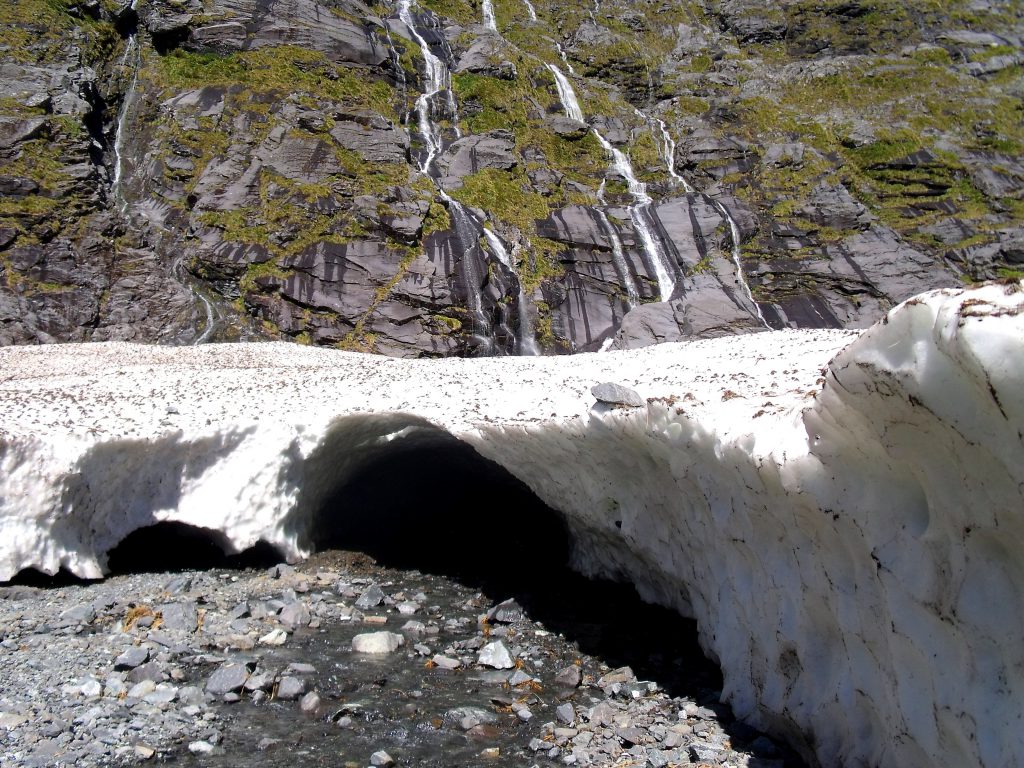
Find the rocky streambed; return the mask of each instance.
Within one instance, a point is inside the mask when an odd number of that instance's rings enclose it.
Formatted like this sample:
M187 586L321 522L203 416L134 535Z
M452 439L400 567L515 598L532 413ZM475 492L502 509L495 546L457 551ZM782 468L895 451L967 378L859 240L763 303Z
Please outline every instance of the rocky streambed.
M701 655L692 623L639 601L630 587L589 581L570 574L533 580L531 562L515 558L494 562L494 574L462 579L384 567L364 555L329 550L300 565L120 575L100 582L39 586L18 584L0 587L0 759L4 766L96 766L151 762L193 766L538 765L709 765L774 767L802 765L787 749L739 722L718 702L721 680L717 668Z

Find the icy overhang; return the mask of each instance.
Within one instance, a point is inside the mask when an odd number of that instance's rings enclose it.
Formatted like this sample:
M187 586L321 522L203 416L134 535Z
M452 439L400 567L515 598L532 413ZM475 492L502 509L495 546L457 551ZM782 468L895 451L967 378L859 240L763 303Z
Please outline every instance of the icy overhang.
M786 331L565 358L403 361L276 344L165 348L114 344L0 349L0 579L27 567L99 576L106 553L135 528L170 519L219 531L239 550L263 539L296 558L305 554L317 508L364 462L403 442L451 434L511 471L563 516L574 540L573 564L583 572L629 578L648 597L696 617L703 645L722 664L726 696L739 715L788 738L826 765L1007 765L1024 763L1024 304L1024 291L1014 283L932 293L907 302L867 332ZM590 387L607 380L637 389L648 405L606 412L594 408Z

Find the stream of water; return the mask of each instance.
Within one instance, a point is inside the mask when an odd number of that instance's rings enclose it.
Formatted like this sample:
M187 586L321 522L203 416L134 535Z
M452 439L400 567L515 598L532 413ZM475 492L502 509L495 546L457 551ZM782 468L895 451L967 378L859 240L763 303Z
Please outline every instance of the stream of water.
M489 29L496 32L498 32L492 0L483 0L482 5L482 10L484 25Z
M741 286L746 297L753 307L757 318L766 329L773 330L765 319L760 305L754 297L742 266L741 235L735 219L721 201L704 196L729 225L731 240L731 255L735 266L737 280ZM650 118L637 109L636 114L658 126L662 139L661 145L662 153L670 179L677 184L681 184L688 194L693 194L694 190L687 180L676 172L674 160L676 145L670 134L664 121L656 118Z
M661 302L670 300L676 288L672 265L659 239L655 234L650 209L653 199L646 193L646 185L638 180L628 157L609 142L597 128L592 128L593 133L612 160L612 166L625 180L634 202L628 210L643 251L650 266L654 270L658 284ZM586 122L572 84L557 66L549 64L548 68L554 76L561 101L567 117L580 122Z
M136 37L133 33L127 39L124 53L118 65L118 70L123 73L127 68L131 68L132 76L129 86L125 92L118 118L113 149L114 153L114 171L112 180L111 191L112 198L122 214L127 212L128 204L121 187L124 170L124 160L123 155L127 121L131 109L134 103L138 77L141 61L141 53Z
M418 128L427 149L426 155L420 160L419 169L427 177L433 180L450 213L457 240L462 251L460 262L467 294L467 304L474 320L474 339L489 352L493 352L495 348L491 325L484 311L481 290L484 279L474 258L479 255L479 239L482 234L487 241L494 256L509 268L519 285L518 294L519 334L512 333L519 354L533 355L540 353L533 332L529 300L522 288L514 262L500 239L486 228L473 212L445 192L438 183L434 162L443 149L441 130L434 117L431 104L437 96L444 94L457 126L457 107L451 85L451 75L449 66L433 53L417 26L417 21L412 12L412 0L400 0L399 17L421 49L424 59L427 78L427 89L416 101ZM488 28L497 31L492 2L486 0L483 7L484 21Z

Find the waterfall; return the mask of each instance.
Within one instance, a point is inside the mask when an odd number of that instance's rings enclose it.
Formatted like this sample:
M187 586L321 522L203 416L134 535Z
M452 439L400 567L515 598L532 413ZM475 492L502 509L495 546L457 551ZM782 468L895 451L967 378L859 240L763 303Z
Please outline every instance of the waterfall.
M526 7L531 21L537 21L538 19L535 9L532 3L528 0L523 0Z
M653 222L650 217L649 208L653 201L646 191L646 185L639 181L636 177L628 157L609 143L595 127L594 134L603 147L612 157L615 170L626 180L629 191L634 200L634 205L630 206L629 212L645 253L656 274L661 301L669 301L675 289L675 284L670 263L659 240L655 235L653 229Z
M735 266L737 279L741 286L746 297L754 307L756 316L766 329L773 330L764 317L762 309L754 297L742 266L742 257L740 245L741 238L738 226L728 209L718 200L704 196L727 223L730 229L732 259ZM673 182L682 185L688 194L693 194L694 190L687 180L676 172L674 159L676 145L670 134L664 121L656 118L649 119L659 127L662 139L661 147L668 173ZM637 114L646 119L646 115L638 110Z
M765 318L759 304L755 299L744 272L741 259L741 237L738 226L731 214L721 201L712 198L708 198L717 211L723 216L729 225L732 242L732 258L735 265L737 278L747 298L755 308L756 315L764 327L769 330L773 330Z
M467 304L474 321L474 336L481 344L487 353L493 352L494 347L491 335L491 325L483 309L481 289L483 278L478 271L473 251L479 248L478 237L478 224L465 207L442 190L438 191L448 206L457 241L462 249L462 253L459 262L464 278L466 288Z
M394 65L399 84L403 102L404 103L406 96L407 82L404 69L401 64L400 57L395 47L390 28L385 24L384 26L385 34L393 64Z
M564 49L560 43L556 43L556 48L559 54L569 73L574 76L577 74L571 64L569 63L567 55Z
M415 100L419 131L427 147L427 155L419 164L419 170L426 176L431 176L432 164L442 149L442 142L440 134L431 118L430 102L437 95L449 89L450 83L450 73L442 61L432 53L429 46L416 27L411 11L411 0L401 0L399 7L399 17L408 29L414 40L420 48L424 59L427 78L427 89Z
M518 295L519 335L518 351L520 355L536 356L542 354L536 342L532 321L529 310L529 301L526 295L514 261L508 252L500 238L491 230L484 226L483 233L494 256L511 271L519 286Z
M604 210L597 209L598 216L608 236L611 243L614 263L627 293L627 303L630 309L634 308L639 302L638 290L630 272L621 241L617 232L608 219Z
M653 221L648 210L653 201L646 191L646 185L637 179L627 155L613 147L597 129L593 128L593 133L607 153L611 156L614 168L625 179L634 203L629 210L634 227L640 239L642 248L655 272L661 301L669 301L675 289L675 281L672 275L672 266L658 237L654 234ZM567 117L585 123L583 113L571 83L556 65L546 65L554 76L561 101ZM603 186L599 199L603 199Z
M141 52L134 34L128 37L124 53L118 65L121 71L130 66L133 72L131 81L124 95L115 131L115 137L113 149L114 155L114 171L111 187L111 196L123 215L127 213L128 203L123 194L121 189L124 167L123 153L124 141L129 113L134 103L138 77L141 61Z
M657 118L652 118L653 121L659 128L662 140L661 145L662 154L670 178L674 184L681 184L687 193L693 193L693 189L686 179L679 175L675 169L675 157L676 143L670 134L664 121ZM645 119L647 117L637 109L637 114Z
M557 66L548 63L547 67L552 73L555 79L557 88L566 116L571 119L580 122L585 122L583 113L573 88L569 81Z
M485 26L489 29L496 32L498 32L492 0L483 0L482 5L483 21Z
M507 266L519 282L513 261L498 237L485 228L472 212L445 192L435 181L435 185L450 214L456 240L462 250L459 261L465 283L467 307L473 319L474 336L489 353L494 351L491 325L483 309L483 297L481 291L485 276L480 275L476 258L480 253L479 233L483 232L493 256ZM419 130L428 152L419 165L419 171L432 180L433 163L443 149L442 137L431 111L432 99L445 92L451 113L457 126L457 107L451 85L451 74L445 63L433 54L417 27L411 11L412 0L400 0L399 17L422 50L427 74L427 91L416 100L416 110ZM518 298L520 330L516 345L520 354L539 354L532 328L529 301L520 284ZM496 29L492 2L487 0L484 5L484 18L488 28Z

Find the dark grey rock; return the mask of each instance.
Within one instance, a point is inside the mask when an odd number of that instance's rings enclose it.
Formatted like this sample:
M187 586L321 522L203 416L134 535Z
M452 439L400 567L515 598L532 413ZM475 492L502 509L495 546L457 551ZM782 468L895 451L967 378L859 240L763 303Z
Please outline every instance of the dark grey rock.
M145 663L149 658L149 651L145 648L136 646L126 650L116 658L114 666L115 670L123 670L134 669Z
M574 688L580 685L582 678L580 668L575 665L571 665L560 670L555 676L555 682L561 685L569 686Z
M13 148L17 144L39 137L43 134L48 124L46 119L41 117L20 119L5 117L0 117L0 149L5 150Z
M727 757L727 751L706 745L694 744L689 747L689 755L692 762L716 764L721 762Z
M162 619L162 629L186 632L194 632L198 625L198 611L195 603L191 602L175 603L161 605L156 609Z
M490 609L487 614L488 620L501 623L514 623L523 619L523 609L513 597L498 604Z
M467 136L454 142L438 160L438 165L445 170L445 174L450 177L461 178L486 169L508 170L516 166L519 161L515 151L515 138L511 131L503 130L495 130L486 134Z
M365 160L373 162L390 163L404 163L408 160L409 136L402 128L396 126L379 114L373 113L347 113L338 117L329 133L340 145L357 153Z
M249 676L249 669L245 664L234 662L225 662L208 678L205 687L206 692L215 696L222 696L228 693L241 691Z
M61 621L71 624L87 624L93 621L97 615L95 609L92 605L86 604L80 604L64 611L60 616Z
M308 606L301 602L293 602L288 604L282 609L278 615L278 619L283 625L289 629L293 629L309 625L312 617Z
M565 703L556 707L555 713L558 721L566 725L571 726L575 723L576 719L575 711L571 703Z
M305 679L298 677L284 676L277 685L276 698L288 701L297 699L306 692L307 684Z
M138 683L144 681L162 682L165 678L165 666L158 661L149 661L133 668L127 675L127 680L132 683Z
M514 80L518 74L515 64L503 55L501 38L497 36L478 37L461 57L455 71L459 73L466 72L481 74L508 80Z
M585 122L582 122L560 115L549 116L547 122L553 132L560 136L570 139L578 139L583 137L589 132L590 128Z

